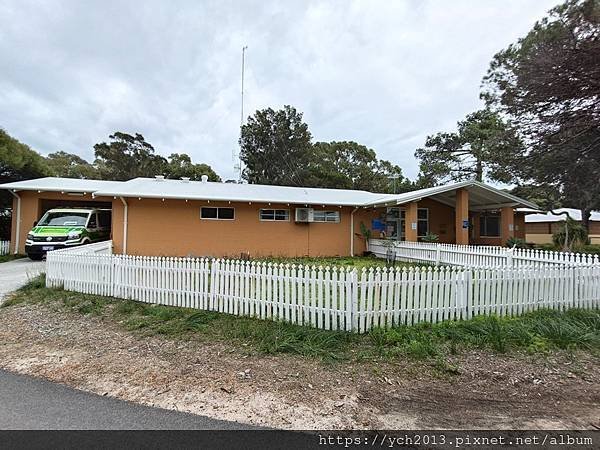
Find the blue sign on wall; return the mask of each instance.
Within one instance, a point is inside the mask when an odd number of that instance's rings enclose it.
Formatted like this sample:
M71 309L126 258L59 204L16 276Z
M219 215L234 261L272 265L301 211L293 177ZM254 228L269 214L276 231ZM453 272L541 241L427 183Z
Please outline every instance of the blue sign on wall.
M379 219L373 219L371 225L371 229L374 231L385 231L385 223Z
M462 228L467 229L469 228L469 220L463 220L462 227Z

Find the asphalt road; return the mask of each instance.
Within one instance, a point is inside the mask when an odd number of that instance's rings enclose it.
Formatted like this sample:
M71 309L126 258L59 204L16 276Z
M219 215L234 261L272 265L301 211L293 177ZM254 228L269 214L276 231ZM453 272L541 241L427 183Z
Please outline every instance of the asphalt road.
M0 429L28 430L45 430L58 429L81 430L228 430L251 429L249 425L212 419L202 416L149 407L89 393L73 389L66 386L27 376L15 374L0 370Z

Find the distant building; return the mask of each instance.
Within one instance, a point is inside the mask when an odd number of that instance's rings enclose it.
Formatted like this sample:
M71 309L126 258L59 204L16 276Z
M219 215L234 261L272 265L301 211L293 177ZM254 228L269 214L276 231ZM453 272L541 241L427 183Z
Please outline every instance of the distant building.
M564 228L565 214L557 215L550 213L528 213L533 210L521 209L518 210L526 213L525 224L526 241L531 243L540 244L552 243L552 237L554 233ZM589 236L592 244L600 244L600 211L593 211L589 223ZM570 218L581 223L581 211L576 209L567 208L554 209L554 213L561 213L568 212Z

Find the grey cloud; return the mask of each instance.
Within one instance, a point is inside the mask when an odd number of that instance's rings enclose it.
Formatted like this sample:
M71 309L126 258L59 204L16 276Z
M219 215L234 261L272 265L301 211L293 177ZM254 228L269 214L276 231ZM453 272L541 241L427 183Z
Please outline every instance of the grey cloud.
M385 1L234 2L228 1L102 1L27 2L20 0L4 0L0 6L0 62L0 126L44 154L60 149L92 159L92 146L116 130L142 133L161 153L188 152L196 161L209 163L226 178L232 176L231 151L236 147L239 130L240 53L242 45L248 45L245 112L291 104L304 112L315 140L355 140L375 149L381 157L401 165L408 176L416 177L417 167L412 154L427 135L450 127L465 114L479 107L478 86L493 54L521 36L556 2L545 0L508 0L503 2Z

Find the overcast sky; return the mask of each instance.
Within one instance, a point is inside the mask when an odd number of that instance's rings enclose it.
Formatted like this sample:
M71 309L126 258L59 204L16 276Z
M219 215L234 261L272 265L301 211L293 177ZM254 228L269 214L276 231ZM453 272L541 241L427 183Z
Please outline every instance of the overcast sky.
M479 85L493 54L526 33L559 0L317 1L106 1L47 1L1 0L0 15L0 128L43 154L63 150L93 160L93 144L106 140L113 131L140 132L165 157L173 152L189 153L195 161L211 164L224 179L233 176L231 152L236 147L239 132L241 48L247 44L245 110L249 114L260 108L293 105L303 113L315 140L353 140L374 149L380 157L397 163L411 179L419 171L413 154L428 134L453 129L455 122L480 106Z

